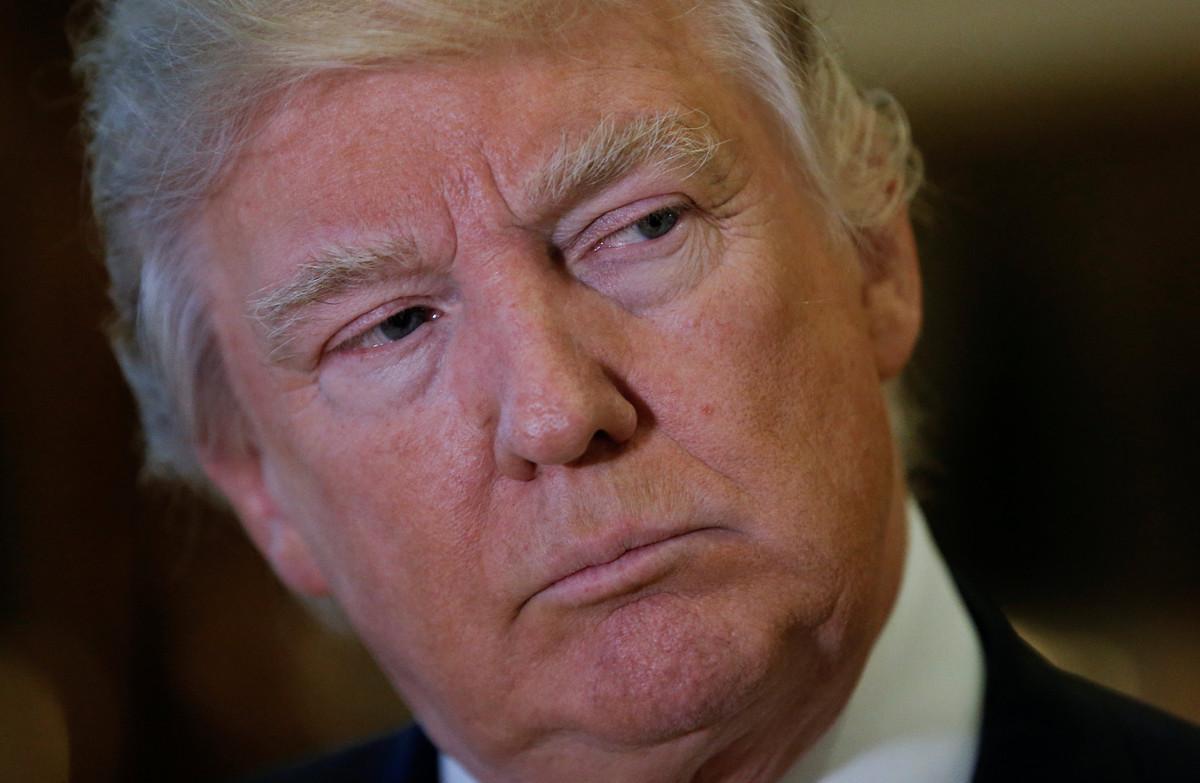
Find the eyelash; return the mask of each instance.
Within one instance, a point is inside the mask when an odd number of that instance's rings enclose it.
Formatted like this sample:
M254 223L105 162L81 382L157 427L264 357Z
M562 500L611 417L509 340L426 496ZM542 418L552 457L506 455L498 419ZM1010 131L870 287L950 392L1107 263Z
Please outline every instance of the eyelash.
M332 354L374 350L388 345L401 343L427 323L438 320L444 314L435 308L427 305L415 304L391 310L385 317L372 321L367 328L337 343L327 353ZM384 332L390 321L406 315L422 313L422 320L395 340L386 339Z
M631 245L649 244L674 232L687 213L694 209L694 203L685 199L678 199L672 202L662 203L649 210L639 209L630 220L624 216L633 210L627 208L618 210L611 216L602 217L586 230L584 235L589 252L597 252L609 248L614 250ZM658 237L648 237L639 242L631 242L613 246L609 245L613 238L636 227L639 223L662 213L674 213L673 223ZM589 235L601 234L596 240L587 239Z

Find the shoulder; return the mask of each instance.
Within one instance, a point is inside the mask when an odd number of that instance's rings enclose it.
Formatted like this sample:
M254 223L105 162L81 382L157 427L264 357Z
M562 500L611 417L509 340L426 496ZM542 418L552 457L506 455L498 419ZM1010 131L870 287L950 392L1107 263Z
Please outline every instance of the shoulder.
M1000 613L967 588L961 590L977 627L985 653L987 673L983 724L974 783L1011 781L1068 783L1072 781L1162 783L1200 780L1200 728L1054 667L1022 641Z
M381 737L305 762L294 765L245 781L251 783L437 783L438 758L436 749L417 725L413 724L400 732Z

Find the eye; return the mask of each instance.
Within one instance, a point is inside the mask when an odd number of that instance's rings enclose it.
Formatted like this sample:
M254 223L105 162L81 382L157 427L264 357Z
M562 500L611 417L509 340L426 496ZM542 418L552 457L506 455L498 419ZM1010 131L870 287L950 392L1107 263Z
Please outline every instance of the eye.
M441 313L433 308L422 306L415 306L399 310L357 337L353 337L338 345L334 350L341 351L376 348L403 340L419 329L424 324L441 318Z
M438 315L428 307L411 307L400 311L382 322L377 328L380 337L389 342L401 340L409 335L425 322L435 319Z
M653 240L660 238L671 232L678 223L686 207L671 206L659 209L643 216L637 220L607 236L596 245L596 249L610 249Z

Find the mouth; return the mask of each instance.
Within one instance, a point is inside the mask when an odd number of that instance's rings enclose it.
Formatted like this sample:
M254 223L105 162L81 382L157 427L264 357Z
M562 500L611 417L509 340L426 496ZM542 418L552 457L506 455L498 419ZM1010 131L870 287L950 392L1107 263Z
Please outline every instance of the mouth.
M537 600L568 607L589 605L634 592L665 578L688 562L690 550L704 539L720 530L714 526L683 531L654 538L648 541L597 550L592 557L580 558L575 566L564 569L564 573L544 586L525 602Z

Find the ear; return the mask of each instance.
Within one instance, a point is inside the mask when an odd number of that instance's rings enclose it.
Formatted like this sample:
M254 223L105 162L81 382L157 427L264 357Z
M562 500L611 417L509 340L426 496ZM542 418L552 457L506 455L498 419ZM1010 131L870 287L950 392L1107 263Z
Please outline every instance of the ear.
M261 454L255 448L219 447L201 447L201 462L210 480L230 503L254 544L284 584L294 592L311 597L323 596L329 593L328 583L314 557L306 540L279 500L278 491Z
M870 232L859 244L858 249L863 273L862 300L879 378L885 381L895 377L904 369L914 349L922 320L921 282L915 241L907 210L902 208L887 224Z

